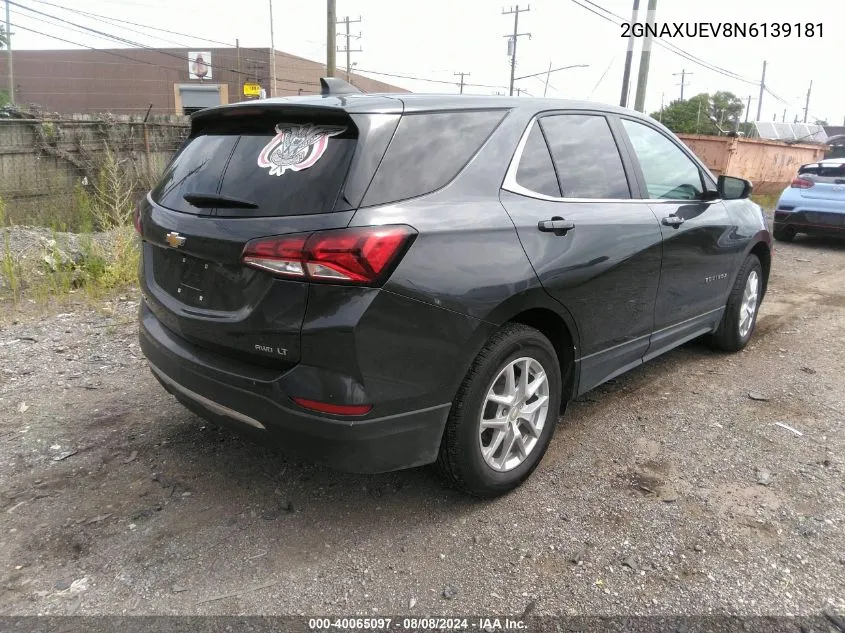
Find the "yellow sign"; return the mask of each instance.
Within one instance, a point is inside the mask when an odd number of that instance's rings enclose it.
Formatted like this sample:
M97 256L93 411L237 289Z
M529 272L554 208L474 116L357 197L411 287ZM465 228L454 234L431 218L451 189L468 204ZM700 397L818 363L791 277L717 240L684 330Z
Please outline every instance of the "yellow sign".
M260 96L261 92L261 88L260 84L256 83L244 83L243 88L243 92L244 96Z

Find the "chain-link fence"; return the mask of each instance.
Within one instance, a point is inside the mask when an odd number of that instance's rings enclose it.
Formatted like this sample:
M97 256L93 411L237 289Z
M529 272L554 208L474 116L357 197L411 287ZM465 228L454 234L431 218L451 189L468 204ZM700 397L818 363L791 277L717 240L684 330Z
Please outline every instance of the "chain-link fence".
M118 215L154 184L169 161L188 135L189 123L182 117L172 117L150 122L82 117L63 119L0 119L0 198L4 216L0 223L51 227L58 230L93 230L109 228L109 217L102 217L102 207L111 205Z

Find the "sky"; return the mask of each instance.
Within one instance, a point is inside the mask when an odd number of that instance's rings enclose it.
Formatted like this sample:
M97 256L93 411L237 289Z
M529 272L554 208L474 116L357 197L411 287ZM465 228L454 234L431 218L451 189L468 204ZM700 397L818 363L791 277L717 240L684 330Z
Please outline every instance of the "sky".
M830 0L774 0L747 2L736 0L657 0L656 23L791 23L822 23L821 36L803 37L665 38L652 47L645 111L652 112L680 96L680 72L686 71L685 99L702 92L731 91L745 101L752 97L750 120L755 120L763 62L767 62L761 121L803 119L806 95L812 80L808 122L823 118L833 125L845 124L845 83L840 76L842 49L835 40L842 23ZM513 31L515 16L502 14L516 5L490 0L429 0L420 3L403 0L337 0L337 16L362 20L351 27L354 48L362 48L351 56L359 72L416 92L458 93L456 72L466 72L464 93L507 94L510 72L507 35ZM116 48L124 45L79 31L60 21L68 20L155 47L186 46L200 50L238 39L243 47L270 46L269 0L13 0L16 4L48 13L60 20L49 20L12 4L13 49L71 48L69 44L27 31L27 27L89 47ZM627 43L620 22L631 20L632 0L540 0L518 5L531 10L519 14L519 32L532 35L518 38L516 77L545 72L550 67L586 65L551 73L547 90L545 75L519 80L514 85L530 95L580 99L619 104ZM273 0L275 46L278 50L326 63L326 0ZM80 10L179 32L175 36L138 27L106 23L81 15ZM632 78L636 78L642 40L636 41ZM640 21L645 21L647 0L641 0ZM387 74L446 82L440 83L391 77ZM345 53L336 54L339 68L345 66ZM633 107L635 88L633 80L629 104ZM688 58L666 48L679 47Z

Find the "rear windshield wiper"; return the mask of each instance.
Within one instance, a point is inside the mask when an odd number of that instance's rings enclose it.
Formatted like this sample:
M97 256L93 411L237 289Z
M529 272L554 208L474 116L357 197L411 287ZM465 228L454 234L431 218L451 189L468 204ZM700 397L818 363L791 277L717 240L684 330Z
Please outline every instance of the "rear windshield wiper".
M227 208L258 209L258 204L249 201L213 193L187 193L183 195L183 199L193 206L201 208Z

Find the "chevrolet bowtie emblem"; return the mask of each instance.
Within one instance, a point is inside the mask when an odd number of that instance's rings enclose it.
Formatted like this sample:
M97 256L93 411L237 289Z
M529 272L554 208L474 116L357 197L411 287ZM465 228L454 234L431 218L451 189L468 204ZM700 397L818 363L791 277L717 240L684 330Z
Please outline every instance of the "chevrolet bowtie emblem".
M174 248L178 248L184 244L187 239L176 232L170 232L164 237L169 245Z

